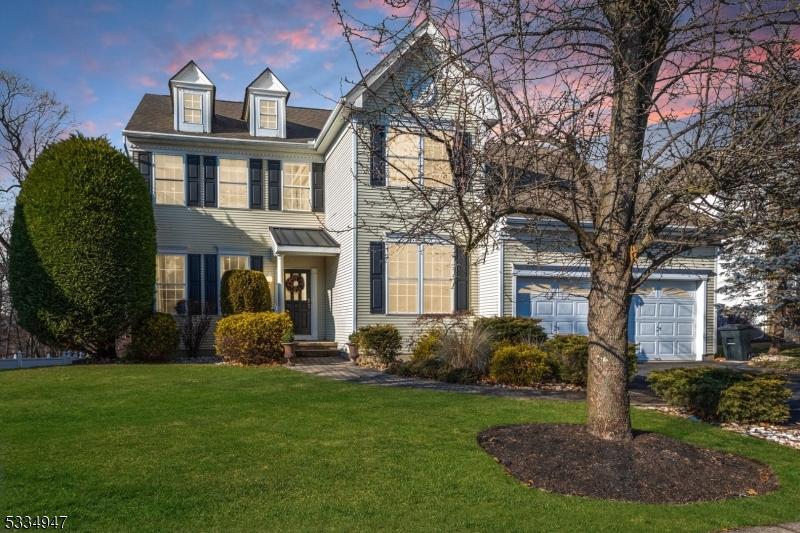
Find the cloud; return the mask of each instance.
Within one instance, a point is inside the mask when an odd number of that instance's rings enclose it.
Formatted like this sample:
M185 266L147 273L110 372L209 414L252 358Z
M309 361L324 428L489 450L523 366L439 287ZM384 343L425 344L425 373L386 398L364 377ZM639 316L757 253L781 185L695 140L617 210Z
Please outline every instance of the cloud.
M81 80L79 84L79 88L80 94L81 99L84 104L90 104L96 102L98 98L94 90L88 84L85 80Z
M105 32L101 34L100 39L101 44L105 47L109 47L125 45L129 43L129 36L124 33Z
M316 31L310 26L307 26L299 29L279 31L275 35L275 39L288 45L297 50L305 50L314 51L326 49L330 46L325 38L320 36L320 32Z
M238 55L241 39L238 35L227 32L217 32L217 33L201 35L184 44L177 44L175 53L166 68L166 72L173 74L191 59L195 60L201 67L213 65L216 61L235 59Z
M135 79L136 83L143 86L148 87L155 87L159 85L159 82L152 77L148 75L141 75Z
M98 130L97 124L92 120L86 120L80 123L81 132L91 135L95 135Z

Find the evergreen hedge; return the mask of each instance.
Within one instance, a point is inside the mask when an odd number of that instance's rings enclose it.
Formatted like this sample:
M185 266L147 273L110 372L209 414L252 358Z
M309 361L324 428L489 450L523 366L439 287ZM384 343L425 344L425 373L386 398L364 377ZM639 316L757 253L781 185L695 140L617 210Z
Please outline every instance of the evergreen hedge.
M10 289L20 325L43 341L57 346L83 348L95 355L115 356L115 340L151 310L155 277L155 226L150 194L141 175L125 155L111 146L107 139L72 136L45 149L32 166L18 196L11 233L9 276Z
M263 273L251 270L236 269L227 271L223 275L221 281L221 301L222 311L224 315L246 312L259 312L272 310L271 296L267 280Z

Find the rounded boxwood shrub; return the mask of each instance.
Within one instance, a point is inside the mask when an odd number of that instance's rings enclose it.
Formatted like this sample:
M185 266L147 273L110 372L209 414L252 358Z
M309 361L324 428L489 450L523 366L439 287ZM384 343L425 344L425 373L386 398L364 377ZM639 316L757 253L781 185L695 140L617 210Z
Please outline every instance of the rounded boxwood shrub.
M748 380L741 381L730 386L722 392L718 405L718 415L721 420L729 422L746 423L781 423L787 421L790 415L788 401L791 396L791 391L784 380L775 376L759 376Z
M401 349L401 337L396 327L392 325L382 324L376 324L359 328L356 340L359 350L364 350L366 355L377 358L380 363L389 363L394 362Z
M498 383L510 385L526 386L551 379L557 371L557 366L551 357L543 350L535 346L527 344L503 345L493 353L489 367L489 376Z
M91 354L107 357L115 357L115 340L151 311L155 278L155 226L150 196L143 177L125 155L111 146L107 139L72 136L45 149L33 164L21 188L14 213L9 254L9 278L11 294L20 325L39 339L51 345L85 349Z
M179 346L180 338L177 324L172 315L164 313L154 313L137 323L131 331L131 342L127 349L126 354L128 358L146 361L164 361L175 355Z
M411 362L431 359L440 355L442 347L442 339L444 335L443 331L437 328L433 328L421 335L413 346Z
M719 402L724 391L737 383L752 379L750 375L728 368L707 367L679 368L651 372L647 378L650 387L657 395L673 406L684 408L704 419L717 419Z
M485 328L488 332L494 345L509 344L540 344L546 340L547 336L539 324L540 320L531 318L515 317L483 317L476 320L476 327Z
M263 312L245 312L221 318L217 323L215 333L216 342L215 346L217 354L226 361L244 364L261 364L281 360L283 356L283 349L281 342L285 333L292 330L293 326L291 319L287 313Z
M236 269L224 272L221 281L221 305L223 314L233 314L245 312L259 312L272 310L271 296L268 282L264 274L257 271Z
M589 350L588 337L580 335L557 335L544 342L543 349L553 356L558 365L558 379L563 382L582 386L586 386L588 369L588 356ZM637 360L635 345L629 345L626 353L628 369L628 380L631 381L636 376Z

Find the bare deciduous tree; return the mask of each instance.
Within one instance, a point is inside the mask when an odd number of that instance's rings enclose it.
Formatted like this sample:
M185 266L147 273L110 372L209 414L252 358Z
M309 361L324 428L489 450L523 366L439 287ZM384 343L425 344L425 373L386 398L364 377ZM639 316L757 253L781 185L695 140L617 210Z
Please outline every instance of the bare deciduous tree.
M392 3L400 12L377 24L361 22L339 4L334 4L362 76L361 60L365 43L378 51L410 48L413 76L389 69L378 89L364 83L372 107L349 103L359 123L382 122L396 125L389 134L402 135L403 129L419 131L445 146L452 173L425 175L421 182L401 157L385 156L390 177L405 176L406 187L386 190L393 203L378 224L417 239L433 234L447 236L477 256L507 216L524 215L532 233L556 226L570 233L561 251L586 265L590 272L589 315L588 427L600 439L631 439L625 356L631 295L655 271L695 248L718 245L728 222L721 210L741 210L739 191L754 180L776 175L774 168L799 159L787 153L800 147L797 124L775 120L795 102L799 88L784 86L755 116L748 104L775 74L762 65L777 49L798 48L798 3L749 0L734 4L720 0L565 0L547 1L499 0L455 0L438 5L427 1ZM411 31L423 17L438 30L426 33L427 46L409 43ZM463 135L443 133L454 128L474 131L470 144ZM360 128L360 141L369 146L368 128Z
M0 190L4 195L13 194L23 182L33 162L45 147L64 136L72 125L67 106L59 102L51 92L39 90L27 80L9 71L0 70L0 166L7 174L7 180L0 185ZM0 235L0 244L7 248L7 242L4 235Z

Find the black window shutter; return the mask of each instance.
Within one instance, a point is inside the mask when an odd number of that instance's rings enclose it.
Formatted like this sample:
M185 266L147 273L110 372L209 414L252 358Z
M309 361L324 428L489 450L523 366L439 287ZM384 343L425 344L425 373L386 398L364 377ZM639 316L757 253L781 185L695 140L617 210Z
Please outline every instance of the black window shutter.
M217 254L204 255L205 265L205 310L206 314L214 315L217 314L218 296L218 277L217 273L218 267Z
M455 133L454 144L455 149L454 158L455 179L460 192L471 191L472 189L471 163L472 159L472 137L470 132L460 130Z
M250 256L250 269L254 271L263 272L263 256Z
M381 314L385 313L385 242L370 242L370 312L374 314Z
M134 152L134 163L137 167L146 182L148 193L152 193L152 189L151 180L152 176L151 171L151 158L152 156L150 152Z
M213 156L204 156L204 207L217 207L217 158Z
M200 206L200 156L196 155L186 155L186 171L187 203L188 206Z
M469 262L462 246L456 246L455 249L455 302L455 311L462 311L468 310L469 306Z
M260 159L250 159L250 209L263 209L263 161Z
M370 162L370 186L382 186L386 185L386 126L382 125L371 125Z
M199 314L201 307L202 280L201 275L201 266L202 256L198 254L188 254L188 306L189 314Z
M268 194L269 210L281 210L281 161L277 160L269 160L267 164L268 174Z
M312 163L312 211L317 212L324 212L324 171L325 167L324 163Z

